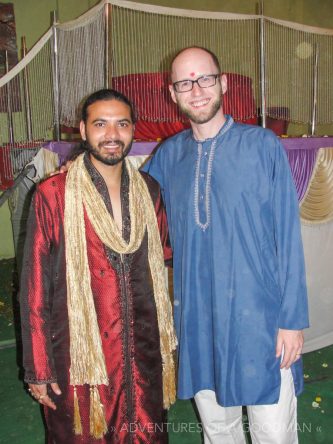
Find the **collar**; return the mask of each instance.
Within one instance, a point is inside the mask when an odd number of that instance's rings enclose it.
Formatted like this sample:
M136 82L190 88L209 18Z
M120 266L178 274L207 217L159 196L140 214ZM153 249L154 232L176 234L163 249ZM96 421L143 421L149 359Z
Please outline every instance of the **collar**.
M106 184L102 176L92 163L88 152L86 152L84 156L84 164L97 190L102 197L109 212L113 216L112 204ZM129 221L129 174L126 166L126 162L124 160L122 166L121 184L121 188L120 190L122 211L123 215L123 219ZM123 224L123 236L126 241L129 240L130 234L130 223L126 224L128 225Z
M101 182L106 186L105 182L102 176L92 163L88 152L86 152L84 156L84 164L92 180L95 184ZM121 185L124 186L124 185L128 185L129 182L129 178L125 162L123 160L122 170L121 181Z
M224 135L232 126L234 123L234 121L231 115L225 115L226 119L226 120L222 126L217 134L213 137L199 140L195 139L194 134L193 136L193 131L191 131L191 138L197 143L203 143L213 141L218 139Z

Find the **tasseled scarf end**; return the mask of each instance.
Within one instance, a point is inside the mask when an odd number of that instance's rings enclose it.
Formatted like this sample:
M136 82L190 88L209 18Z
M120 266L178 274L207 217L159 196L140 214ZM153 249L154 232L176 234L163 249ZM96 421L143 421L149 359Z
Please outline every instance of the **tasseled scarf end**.
M82 435L82 426L78 400L76 387L74 385L74 431L75 435Z
M94 437L95 439L99 439L103 437L108 431L104 413L104 407L101 402L99 392L97 386L91 386L90 389L90 435Z
M166 410L176 401L176 392L175 373L174 362L172 354L170 354L165 357L165 361L167 361L163 363L163 405Z
M102 438L108 431L106 422L104 414L104 407L101 402L99 392L97 386L91 386L90 389L90 435L96 439ZM79 405L76 387L74 385L74 431L75 435L82 435L82 425L80 413L79 409Z

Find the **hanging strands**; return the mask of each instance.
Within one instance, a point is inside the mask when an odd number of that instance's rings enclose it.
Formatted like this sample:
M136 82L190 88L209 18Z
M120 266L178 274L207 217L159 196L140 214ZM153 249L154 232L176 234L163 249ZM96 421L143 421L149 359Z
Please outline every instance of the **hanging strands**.
M74 127L78 125L78 115L77 108L84 97L99 89L105 87L105 64L104 62L106 53L105 42L105 15L103 5L99 5L86 14L79 20L62 25L57 26L58 40L59 82L59 106L59 115L60 123L70 127Z
M224 97L225 112L231 113L235 120L256 119L263 92L260 88L260 22L265 28L263 45L265 65L265 109L267 117L312 125L314 89L317 85L316 95L315 126L333 123L333 30L320 29L256 15L247 15L176 9L142 4L120 0L104 0L74 21L57 25L59 76L59 124L73 127L77 126L77 109L79 104L88 94L105 86L107 72L110 79L110 86L121 91L135 103L139 119L148 122L173 122L186 120L168 95L168 72L171 59L181 48L194 45L203 46L213 51L219 58L223 72L227 74L228 90ZM53 30L49 30L18 64L0 79L0 146L11 150L15 144L51 138L53 124L58 118L55 114L53 86L51 40ZM12 169L10 156L0 147L9 177ZM105 28L105 6L108 2L112 5L109 26ZM318 67L314 70L316 48L318 48ZM11 121L14 141L7 130ZM108 69L105 65L106 55L110 58ZM28 114L32 117L29 126L27 120ZM26 110L26 105L30 105L30 114ZM30 94L27 100L26 91Z
M70 340L70 382L76 394L76 385L90 384L90 434L97 439L102 437L107 430L98 388L100 384L108 385L108 379L91 287L87 253L84 218L84 207L95 232L104 245L120 254L134 253L140 247L146 230L148 234L148 260L152 278L159 330L162 361L163 393L164 408L168 408L175 400L175 370L173 356L177 343L173 325L171 303L166 289L163 254L154 207L146 184L140 173L126 160L126 166L129 176L129 206L131 217L131 234L128 244L123 238L118 227L109 213L102 198L93 184L84 164L83 155L80 155L72 164L66 178L64 227L65 238L67 291ZM80 426L79 421L80 417L78 399L74 395L74 430L79 434Z
M255 61L257 48L251 43L257 39L258 31L258 21L251 16L242 16L217 14L212 13L205 18L203 14L193 11L189 16L155 12L144 10L133 10L113 5L112 24L113 33L112 45L113 63L112 86L127 95L136 105L140 119L153 122L165 122L185 121L184 117L170 99L168 91L170 61L180 49L193 45L207 47L217 54L220 60L223 72L230 73L230 89L226 100L227 112L230 111L229 103L233 105L233 116L240 121L256 115L256 109L253 98L252 87L257 95L258 69ZM125 22L129 28L123 27Z
M0 161L1 168L0 173L0 186L9 185L26 164L30 162L49 133L53 126L53 104L51 70L50 47L49 34L38 44L37 44L25 59L13 68L0 82L7 76L9 81L0 86ZM12 136L8 131L7 127L12 127ZM11 122L9 126L9 117Z
M52 64L50 56L50 33L42 41L35 45L32 51L17 65L5 76L0 81L0 145L8 144L12 146L16 145L17 143L30 142L44 138L52 127L53 123L53 107L52 78L51 74L52 68ZM10 100L10 108L12 115L14 130L14 141L11 142L7 131L2 130L2 124L8 124L7 113L8 109L7 102L8 99ZM28 123L28 114L31 119ZM7 76L8 82L5 82ZM29 113L26 111L29 107Z
M265 51L267 63L266 77L267 93L267 112L270 117L301 123L312 124L314 87L316 82L318 87L317 96L317 107L316 124L325 124L333 121L333 110L330 104L333 100L333 59L330 55L333 50L333 31L329 32L318 28L302 28L291 23L285 24L280 21L265 19L266 36ZM317 47L319 56L317 70L314 69L316 62L316 51ZM318 77L315 82L315 71Z

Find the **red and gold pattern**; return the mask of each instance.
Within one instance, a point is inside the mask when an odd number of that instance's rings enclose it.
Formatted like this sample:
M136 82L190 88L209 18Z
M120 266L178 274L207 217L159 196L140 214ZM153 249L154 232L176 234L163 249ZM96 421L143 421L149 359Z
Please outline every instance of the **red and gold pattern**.
M74 444L81 443L97 444L116 443L167 443L166 430L162 423L165 419L165 413L163 409L162 370L157 317L153 291L149 273L147 239L145 234L141 247L133 254L125 255L122 263L118 254L106 248L96 235L87 217L85 215L87 247L92 289L110 386L101 385L99 389L101 400L104 406L108 432L103 439L96 440L89 435L89 385L77 386L77 392L84 435L75 436L73 430L73 389L69 385L69 370L70 364L63 220L64 206L65 174L50 178L40 185L35 195L29 224L21 286L22 327L24 346L25 381L34 383L57 381L62 391L60 396L49 393L57 406L56 412L45 407L45 413L50 443ZM143 174L153 200L166 260L172 258L168 241L166 217L156 182L148 176ZM122 184L123 234L127 240L130 232L130 218L128 203L128 184L123 176ZM112 211L103 179L90 167L90 173L97 188L105 199L108 209Z

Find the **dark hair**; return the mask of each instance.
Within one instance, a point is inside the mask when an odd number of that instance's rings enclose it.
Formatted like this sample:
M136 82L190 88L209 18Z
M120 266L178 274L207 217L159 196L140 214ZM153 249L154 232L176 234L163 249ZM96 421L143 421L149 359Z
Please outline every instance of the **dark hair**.
M87 97L82 106L81 111L81 120L85 123L87 122L88 114L88 107L97 101L101 101L116 100L125 104L129 107L132 123L135 123L136 117L134 107L130 100L126 96L119 92L113 89L102 89L93 93Z
M218 70L219 73L221 73L221 69L219 61L217 57L213 52L206 48L198 46L191 46L182 49L176 53L176 55L172 58L170 66L172 72L172 66L176 58L185 51L189 49L198 49L202 50L210 55L212 59L214 64Z

